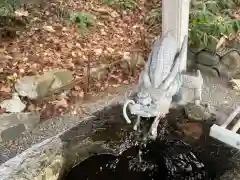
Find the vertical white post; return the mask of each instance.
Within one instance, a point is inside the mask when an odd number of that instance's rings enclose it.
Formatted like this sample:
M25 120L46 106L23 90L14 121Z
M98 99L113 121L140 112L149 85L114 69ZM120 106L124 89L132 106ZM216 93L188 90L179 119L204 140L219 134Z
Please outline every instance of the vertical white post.
M173 34L177 40L178 42L179 48L180 48L183 41L185 35L188 35L189 14L190 2L190 0L163 0L162 3L162 32L164 35L167 31L172 30ZM185 61L182 65L182 69L184 70L186 69L187 61L187 52L186 50L184 57Z

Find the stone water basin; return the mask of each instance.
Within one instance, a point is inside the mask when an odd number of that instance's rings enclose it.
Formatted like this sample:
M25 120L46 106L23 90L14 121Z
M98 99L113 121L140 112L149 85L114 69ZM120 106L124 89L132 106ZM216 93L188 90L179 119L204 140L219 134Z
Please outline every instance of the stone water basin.
M118 105L106 108L102 111L95 113L93 117L83 121L75 127L65 132L34 147L27 152L21 157L17 158L24 159L17 167L10 170L6 167L6 170L0 178L2 180L23 180L27 179L32 180L77 180L87 179L87 174L94 174L111 161L115 161L117 156L122 153L123 163L128 156L136 157L136 148L131 147L135 144L134 135L131 125L127 125L122 116L121 111L121 106ZM161 146L157 145L152 145L150 153L152 159L157 159L158 155L162 155L171 157L176 157L182 151L178 149L187 149L187 154L192 153L196 156L197 160L204 165L203 171L209 176L202 179L211 179L232 180L239 179L237 168L239 167L237 163L239 159L238 155L236 151L212 139L203 133L200 139L194 140L176 133L174 123L185 118L182 110L172 110L169 115L164 119L159 127L160 138L159 142L169 142L174 139L175 142L187 141L190 145L190 149L185 145L178 146L179 143L171 144L166 145L162 143ZM129 161L120 166L120 172L122 179L130 178L139 180L139 176L127 176ZM110 178L110 171L104 171L105 176L97 175L98 180L101 177ZM164 175L165 170L160 172L160 179L166 179ZM161 166L165 162L161 161ZM161 170L167 166L162 166ZM14 164L14 160L10 163Z

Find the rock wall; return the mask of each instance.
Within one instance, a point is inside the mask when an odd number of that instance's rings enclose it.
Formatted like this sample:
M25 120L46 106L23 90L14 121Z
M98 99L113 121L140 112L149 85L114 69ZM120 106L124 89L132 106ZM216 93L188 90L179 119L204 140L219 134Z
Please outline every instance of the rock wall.
M188 53L188 69L198 69L205 73L206 73L212 76L218 77L222 77L227 79L236 78L240 78L240 44L237 40L229 43L229 45L223 48L219 49L215 52L211 50L207 49L195 49L189 48Z

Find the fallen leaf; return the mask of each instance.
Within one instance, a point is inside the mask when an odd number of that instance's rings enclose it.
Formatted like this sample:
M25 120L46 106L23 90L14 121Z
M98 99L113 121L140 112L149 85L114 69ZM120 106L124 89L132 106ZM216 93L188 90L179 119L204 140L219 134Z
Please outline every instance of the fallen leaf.
M239 92L240 88L240 79L231 79L230 82L231 83L234 90L238 90Z
M111 53L113 53L115 50L113 48L109 47L107 47L107 51Z
M0 90L1 92L10 93L11 92L11 88L8 86L6 86L8 87L2 86Z
M19 17L25 16L25 17L29 15L28 11L26 11L22 9L19 9L15 11L15 15Z
M129 81L128 80L124 80L123 83L124 84L128 85L129 83Z
M79 97L82 97L83 98L85 94L84 91L82 91L79 93Z
M83 88L80 87L82 86L76 85L74 87L75 90L79 90Z
M34 104L30 104L28 107L28 110L31 112L36 111L36 106Z
M218 50L226 41L226 39L223 35L218 42L216 46L216 50Z
M43 26L43 29L49 32L55 32L55 29L51 26Z
M8 60L12 60L13 58L13 57L9 55L5 55L4 57L3 55L3 59Z
M0 108L0 113L3 114L1 113L6 113L6 109L4 108Z
M121 85L119 84L112 84L111 86L115 88L119 87Z
M115 11L113 11L109 14L114 18L121 16Z
M61 98L60 100L56 100L51 103L54 104L56 108L62 107L67 108L68 106L68 104L65 98Z
M102 54L103 50L101 49L95 49L94 51L95 55L99 56L100 55Z
M131 61L131 56L130 52L124 52L123 55L123 60L129 61L130 59Z

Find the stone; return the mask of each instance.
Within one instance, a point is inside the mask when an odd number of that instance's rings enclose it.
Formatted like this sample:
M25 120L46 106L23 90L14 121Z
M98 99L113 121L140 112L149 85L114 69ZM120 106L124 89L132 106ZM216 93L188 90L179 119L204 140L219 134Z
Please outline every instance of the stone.
M58 138L52 138L44 140L44 141L34 145L22 153L19 154L15 157L9 161L5 163L0 165L1 176L0 179L17 180L31 179L32 180L56 180L60 179L63 174L64 168L66 164L63 149L63 142Z
M240 79L240 72L238 72L232 77L235 79Z
M240 41L237 39L233 39L235 40L230 41L228 45L228 47L238 49L236 50L240 50Z
M142 66L146 63L143 56L141 54L137 53L132 53L132 54L129 52L124 52L122 59L122 63L121 61L120 66L124 71L126 73L131 73L135 74L136 70L138 66Z
M203 65L209 66L213 66L219 63L220 59L221 58L213 53L206 51L201 51L197 56L196 62Z
M228 69L235 70L237 69L240 70L240 56L239 52L235 51L232 51L228 53L221 58L221 63L228 67Z
M3 141L13 140L17 138L25 131L29 131L33 129L40 121L40 115L38 114L27 112L25 113L10 113L12 114L5 113L0 115L0 142Z
M4 109L8 112L16 113L18 112L22 112L26 107L27 106L23 103L22 102L17 93L13 93L12 98L13 99L4 100L4 101L0 103L0 106L3 110Z
M187 52L187 59L190 60L196 61L196 53L193 52L189 50Z
M73 80L73 75L71 71L55 69L50 71L46 72L42 75L28 76L26 76L18 80L15 85L15 88L19 95L30 98L31 99L37 99L46 96L49 92L54 91L57 89L60 89L65 86L71 81Z
M31 99L36 99L40 97L43 97L48 93L49 89L53 83L54 81L54 77L49 75L37 75L35 76L26 76L18 80L17 81L15 84L15 88L19 95L25 97L27 97Z
M13 140L18 138L20 135L20 134L26 130L24 124L18 124L14 126L12 126L2 131L1 134L0 138L1 138L0 140L5 141Z
M221 63L220 63L215 67L217 68L220 75L220 77L226 78L229 79L233 78L235 75L236 73L237 75L237 71L235 68L235 70L227 68L229 67Z
M200 70L202 73L206 73L207 74L215 77L219 77L218 71L215 69L209 66L202 65L200 64L196 64L196 68Z
M53 75L54 79L54 81L51 87L51 90L53 90L61 88L69 83L73 80L73 73L70 71L62 69L55 69L45 73L46 74Z
M187 49L193 53L197 54L205 48L196 48L190 47Z
M220 63L215 67L218 69L220 76L228 79L235 78L239 78L240 72L240 52L236 50L234 50L230 48L226 48L217 53L222 57L220 61Z
M215 112L213 108L208 105L197 105L193 103L189 103L184 106L185 115L186 114L189 120L199 121L203 121L208 120L213 117L214 114L213 113Z

